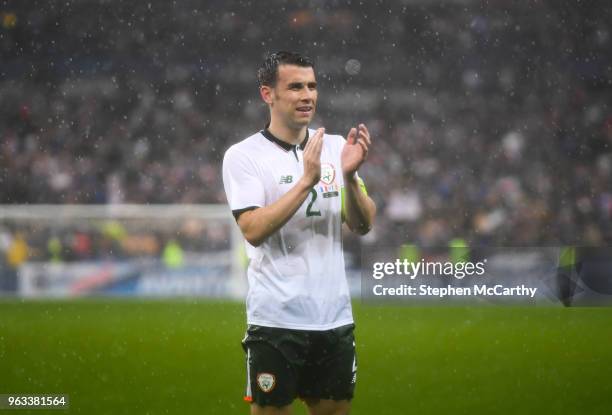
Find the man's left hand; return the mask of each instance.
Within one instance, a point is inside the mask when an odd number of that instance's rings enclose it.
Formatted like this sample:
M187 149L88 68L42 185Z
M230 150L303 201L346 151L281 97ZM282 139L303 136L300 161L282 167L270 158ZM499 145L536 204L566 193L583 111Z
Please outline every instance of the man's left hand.
M366 159L368 154L369 147L371 144L371 140L369 132L365 124L359 124L358 129L352 127L347 136L347 141L343 148L341 155L342 171L345 176L352 177Z

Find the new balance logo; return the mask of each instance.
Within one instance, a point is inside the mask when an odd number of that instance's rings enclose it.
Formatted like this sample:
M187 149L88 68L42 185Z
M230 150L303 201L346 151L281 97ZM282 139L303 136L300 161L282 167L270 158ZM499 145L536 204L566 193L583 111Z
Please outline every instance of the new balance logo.
M292 183L293 179L293 177L294 176L290 175L283 176L285 175L281 176L280 183L278 184L288 184Z

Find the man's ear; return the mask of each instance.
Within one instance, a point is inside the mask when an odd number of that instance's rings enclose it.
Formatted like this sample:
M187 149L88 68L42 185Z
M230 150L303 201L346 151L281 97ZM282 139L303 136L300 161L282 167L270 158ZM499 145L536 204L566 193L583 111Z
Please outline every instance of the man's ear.
M260 87L260 94L263 101L269 105L271 105L273 101L273 88L265 85Z

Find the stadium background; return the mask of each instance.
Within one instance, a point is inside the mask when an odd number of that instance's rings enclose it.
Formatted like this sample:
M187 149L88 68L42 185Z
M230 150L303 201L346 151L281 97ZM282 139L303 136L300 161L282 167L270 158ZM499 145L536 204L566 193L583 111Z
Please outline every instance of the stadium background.
M458 239L471 246L609 246L612 238L612 73L611 6L605 1L476 2L458 1L207 2L38 1L1 0L0 5L0 307L0 393L68 393L73 413L242 413L243 357L238 342L244 330L244 312L239 301L240 287L225 285L223 278L235 263L231 224L208 212L206 217L174 215L184 206L225 203L219 165L226 147L264 126L267 110L258 100L255 72L266 52L282 49L300 50L315 59L321 95L315 125L343 134L358 121L367 123L376 142L362 174L380 210L374 233L361 240L346 235L348 267L357 271L361 249L402 244L445 247ZM373 307L355 302L361 367L354 414L407 412L608 413L612 406L609 382L611 309L543 307ZM140 216L106 208L124 204L165 206L161 214L142 206ZM23 292L20 279L35 280L34 291Z

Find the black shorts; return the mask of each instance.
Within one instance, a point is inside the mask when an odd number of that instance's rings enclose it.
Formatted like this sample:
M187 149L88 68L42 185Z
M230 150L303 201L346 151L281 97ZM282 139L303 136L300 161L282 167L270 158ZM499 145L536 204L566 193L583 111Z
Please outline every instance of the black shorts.
M281 407L289 404L297 397L304 399L319 399L348 400L352 399L355 387L357 366L353 331L355 326L352 324L325 331L315 331L297 330L249 325L242 344L247 356L247 391L245 401L254 402L261 406L271 406Z

